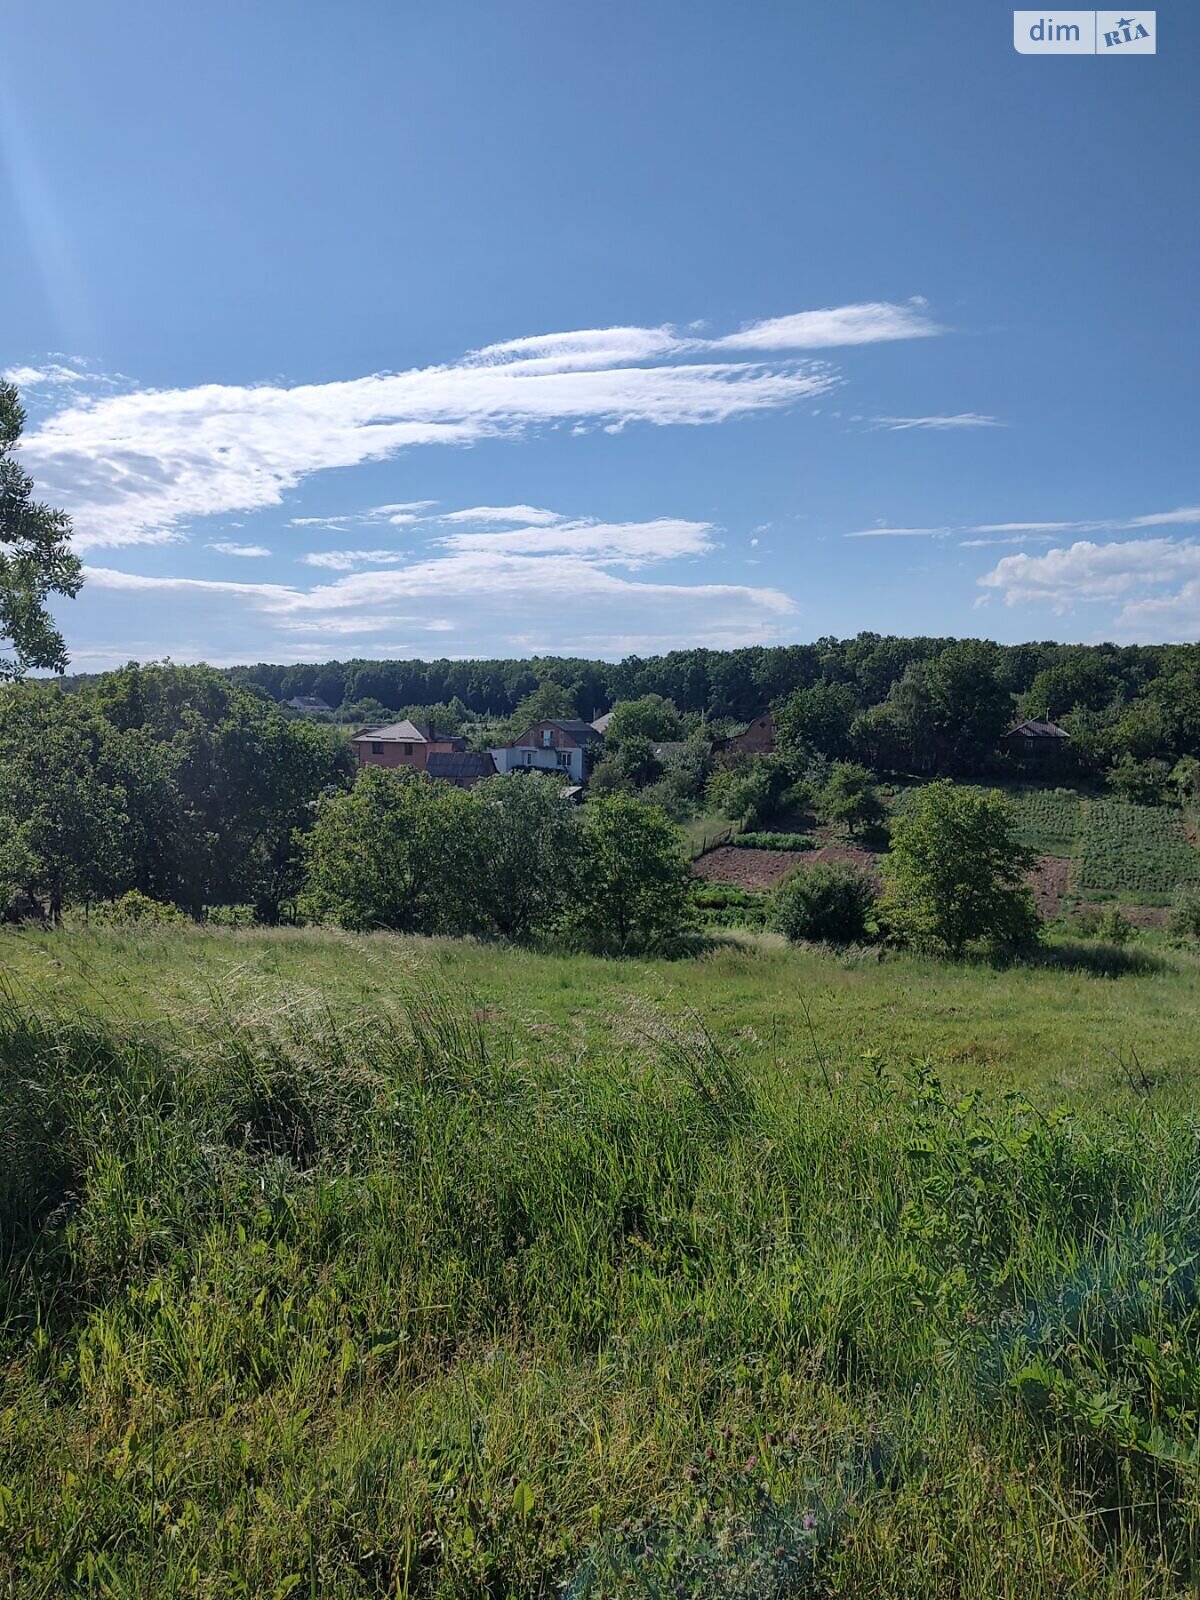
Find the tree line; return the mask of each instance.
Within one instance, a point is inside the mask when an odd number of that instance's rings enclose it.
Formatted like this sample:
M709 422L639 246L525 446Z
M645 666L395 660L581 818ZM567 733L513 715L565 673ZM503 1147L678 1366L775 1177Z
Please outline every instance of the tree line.
M415 773L365 769L355 782L350 746L335 729L291 718L212 668L132 665L68 692L44 680L10 684L0 691L0 898L11 914L60 919L66 906L89 908L128 896L133 910L159 916L173 908L198 919L218 907L246 907L257 921L273 924L284 918L335 922L350 929L480 935L515 940L556 937L617 954L667 948L690 927L690 875L679 834L660 810L618 793L581 809L570 806L557 779L534 774L490 780L470 793Z
M314 694L351 721L426 714L453 731L467 731L487 718L485 739L516 731L518 722L548 715L592 718L620 704L654 698L668 703L679 720L677 738L699 730L720 734L771 706L781 713L781 732L832 760L855 759L877 771L953 776L985 772L997 763L997 740L1018 716L1054 720L1071 734L1070 765L1078 775L1107 776L1132 799L1157 799L1175 763L1200 751L1200 645L1071 645L1047 641L1007 646L984 640L888 636L864 632L851 639L825 638L806 644L724 651L693 649L615 661L537 657L523 660L357 661L294 665L258 665L225 669L229 681L268 701Z

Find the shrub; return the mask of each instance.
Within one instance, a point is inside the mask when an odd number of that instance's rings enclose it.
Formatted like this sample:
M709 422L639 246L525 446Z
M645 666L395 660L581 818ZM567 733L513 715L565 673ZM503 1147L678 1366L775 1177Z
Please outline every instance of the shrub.
M131 889L110 903L99 908L95 913L97 920L117 926L156 925L186 921L185 914L175 905L157 900L135 889Z
M1108 771L1108 786L1114 794L1130 802L1145 805L1158 805L1164 800L1170 774L1170 770L1165 762L1156 759L1138 760L1126 752Z
M737 848L778 850L783 851L807 851L816 848L816 841L812 836L802 833L755 831L745 831L731 838L730 843Z
M1104 907L1090 906L1083 909L1072 921L1072 930L1084 937L1097 939L1111 944L1124 945L1135 935L1135 927L1117 906Z
M1175 939L1188 940L1200 940L1200 890L1188 889L1180 895L1170 913L1167 924L1168 933Z
M868 924L877 899L870 878L855 869L837 863L817 863L810 868L798 870L783 881L774 892L770 914L771 925L793 942L804 941L844 945L864 942L868 936Z

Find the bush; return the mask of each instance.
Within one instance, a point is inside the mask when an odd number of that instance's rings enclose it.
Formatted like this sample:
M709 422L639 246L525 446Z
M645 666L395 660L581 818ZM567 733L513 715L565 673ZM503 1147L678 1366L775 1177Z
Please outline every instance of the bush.
M754 849L766 849L786 851L807 851L816 848L816 840L808 834L784 832L745 831L731 838L730 843L737 848Z
M1165 762L1156 759L1138 760L1126 752L1108 771L1108 785L1112 793L1130 802L1145 805L1158 805L1164 800L1171 771Z
M1181 894L1172 909L1167 922L1167 931L1175 940L1200 941L1200 890L1190 889Z
M133 888L110 903L98 908L95 913L96 920L116 926L149 926L186 921L185 914L175 905L157 900Z
M1124 945L1135 935L1136 929L1120 909L1115 906L1106 907L1090 906L1080 911L1071 923L1072 931L1086 938L1092 938L1116 945Z
M876 901L874 886L866 875L850 867L834 863L817 863L810 868L798 870L783 881L774 892L770 914L771 925L793 942L804 941L843 945L864 942L868 937L868 926Z

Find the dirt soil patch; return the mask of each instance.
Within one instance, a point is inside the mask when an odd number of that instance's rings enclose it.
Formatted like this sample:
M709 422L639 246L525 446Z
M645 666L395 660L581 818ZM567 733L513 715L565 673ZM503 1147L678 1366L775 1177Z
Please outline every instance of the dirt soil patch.
M1043 918L1050 919L1057 917L1062 899L1069 887L1071 861L1051 856L1039 856L1033 868L1026 874L1025 879L1033 891L1039 913Z
M879 853L844 844L831 842L823 844L817 849L806 854L804 859L809 863L826 862L836 862L854 867L870 876L878 884L881 880L880 864L883 858Z
M810 851L778 851L721 846L698 858L692 865L696 875L709 881L762 890L771 888L793 869L810 867L819 862L839 862L853 866L867 873L878 883L880 855L840 843L827 842Z
M743 849L730 846L722 846L708 852L693 862L693 870L697 876L711 882L728 884L751 890L771 889L779 880L799 864L811 857L812 852L804 852Z
M1158 928L1165 926L1169 916L1169 909L1164 907L1140 906L1114 903L1082 902L1075 909L1076 916L1085 911L1094 911L1102 913L1117 908L1128 922L1139 929Z

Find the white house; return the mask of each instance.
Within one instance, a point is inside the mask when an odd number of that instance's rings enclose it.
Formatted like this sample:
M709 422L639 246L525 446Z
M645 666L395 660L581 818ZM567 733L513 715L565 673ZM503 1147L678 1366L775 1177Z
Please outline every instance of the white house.
M508 745L490 751L499 774L519 770L537 770L555 772L568 776L571 785L581 785L585 779L585 752L590 746L602 742L603 736L591 724L579 719L547 719L536 724Z

